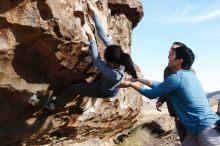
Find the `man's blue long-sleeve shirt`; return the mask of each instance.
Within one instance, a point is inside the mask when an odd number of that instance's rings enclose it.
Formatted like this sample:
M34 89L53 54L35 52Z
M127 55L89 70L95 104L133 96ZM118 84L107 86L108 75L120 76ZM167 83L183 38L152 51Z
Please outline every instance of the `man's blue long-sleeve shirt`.
M99 56L98 57L97 45L95 40L91 40L90 43L90 54L94 64L97 66L100 71L102 75L100 81L100 89L103 95L103 96L107 96L110 97L114 96L118 93L119 89L118 87L117 87L121 80L124 75L124 66L121 66L117 69L113 69L108 66L104 61L103 62ZM93 18L98 35L105 45L108 46L112 45L112 43L111 41L105 32L99 19L97 15L96 14Z
M139 92L148 98L152 99L157 97L162 96L168 93L170 93L173 106L174 109L178 117L183 124L187 131L191 133L192 134L198 134L203 130L208 127L215 124L218 119L219 121L219 118L216 113L213 112L210 107L206 95L201 86L200 83L194 73L190 71L186 70L179 70L174 74L170 75L165 81L161 83L153 81L152 85L152 89L149 89L145 87L144 86L139 89Z

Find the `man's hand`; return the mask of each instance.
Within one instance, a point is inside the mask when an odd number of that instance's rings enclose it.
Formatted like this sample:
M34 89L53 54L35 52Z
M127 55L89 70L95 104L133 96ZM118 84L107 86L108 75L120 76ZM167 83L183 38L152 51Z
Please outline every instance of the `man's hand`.
M131 86L131 82L129 81L122 81L118 87L121 88L127 88Z
M163 103L164 102L158 101L156 103L156 109L161 112L163 110L160 109Z

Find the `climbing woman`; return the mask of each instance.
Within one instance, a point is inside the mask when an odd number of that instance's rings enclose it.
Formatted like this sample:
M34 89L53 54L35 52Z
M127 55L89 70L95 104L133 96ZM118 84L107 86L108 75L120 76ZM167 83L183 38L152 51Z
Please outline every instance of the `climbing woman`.
M50 110L54 110L58 106L62 106L64 105L73 98L78 95L82 96L86 96L98 98L108 98L113 97L117 94L119 90L118 86L123 78L125 70L129 74L134 78L137 78L137 74L132 61L131 57L126 53L124 53L120 46L112 44L109 38L104 31L104 30L96 13L95 7L88 3L88 10L89 14L92 18L95 24L95 27L98 34L103 43L107 46L105 50L104 55L105 62L101 60L101 59L98 55L97 46L96 42L95 37L89 25L85 23L83 27L87 35L90 42L90 55L95 66L100 70L101 74L101 78L96 81L96 82L88 84L74 84L67 87L60 95L56 97L56 99L47 103L47 108Z

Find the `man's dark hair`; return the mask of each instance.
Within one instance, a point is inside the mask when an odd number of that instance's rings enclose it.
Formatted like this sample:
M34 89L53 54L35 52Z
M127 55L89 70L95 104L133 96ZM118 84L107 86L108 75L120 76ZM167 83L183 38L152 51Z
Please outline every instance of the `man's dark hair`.
M183 43L181 42L174 42L173 45L183 46L187 46Z
M190 70L191 67L194 61L195 57L195 56L192 50L189 48L185 46L179 46L181 47L177 47L175 50L176 54L176 59L183 59L183 62L181 66L183 69Z

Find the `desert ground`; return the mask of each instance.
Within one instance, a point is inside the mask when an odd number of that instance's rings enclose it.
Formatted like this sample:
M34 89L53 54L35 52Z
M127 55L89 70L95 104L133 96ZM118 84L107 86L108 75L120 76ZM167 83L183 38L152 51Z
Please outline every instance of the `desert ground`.
M156 110L155 105L156 100L151 101L149 100L144 99L143 109L143 113L140 117L138 122L134 125L135 126L127 131L133 131L128 136L128 137L123 140L124 141L117 146L165 146L163 145L170 146L180 146L180 143L179 138L177 132L175 128L175 124L173 118L170 117L165 103L161 109L162 111L160 112ZM217 112L218 102L219 101L211 101L210 104L213 110L213 111ZM150 124L147 123L152 123L153 120L157 125L156 125L145 126ZM159 125L159 130L163 128L164 132L158 131L158 126Z

